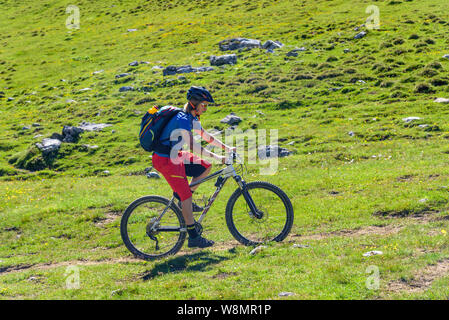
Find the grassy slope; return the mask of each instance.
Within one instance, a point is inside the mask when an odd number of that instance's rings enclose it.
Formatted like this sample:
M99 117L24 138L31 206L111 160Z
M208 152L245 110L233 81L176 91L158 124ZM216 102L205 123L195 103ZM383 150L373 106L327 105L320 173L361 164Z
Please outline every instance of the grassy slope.
M81 12L81 29L70 31L65 28L65 1L22 2L2 1L0 5L6 19L1 19L0 88L6 97L0 99L0 193L0 241L0 267L37 266L0 275L0 298L250 298L275 299L280 291L295 291L293 298L447 298L448 277L438 278L429 289L413 293L388 290L388 282L400 279L412 282L423 268L449 256L446 237L448 176L447 161L449 131L447 106L432 102L435 97L448 97L448 60L442 59L448 44L446 35L448 5L436 0L416 1L379 1L381 28L356 41L354 28L365 22L367 1L300 1L228 2L152 1L78 2ZM247 180L265 179L282 187L291 197L295 210L295 225L288 242L271 246L258 256L247 256L250 249L237 245L223 227L225 202L234 187L227 186L206 222L206 231L217 243L217 248L200 252L186 251L176 257L150 263L131 260L118 234L119 215L131 200L148 193L170 194L164 181L149 181L141 176L128 176L150 165L148 155L137 147L136 134L140 117L149 104L135 105L141 98L152 98L156 104L183 104L186 88L193 83L211 87L220 107L201 119L205 127L225 128L218 121L232 110L244 119L240 128L278 129L282 145L294 140L295 155L281 160L275 176L258 176L258 166L250 165ZM134 73L129 84L137 88L164 79L160 71L152 71L152 65L209 65L207 56L219 53L218 41L236 36L282 41L286 46L270 55L259 49L240 53L238 65L200 74L184 74L190 83L155 88L147 95L140 91L119 93L113 77L120 72ZM12 159L24 158L32 148L37 133L47 137L68 124L76 125L83 121L113 123L114 134L109 130L97 133L84 133L77 144L64 144L56 161L49 168L34 172L22 169ZM355 237L335 233L328 237L307 239L296 236L351 230L373 226L403 226L397 233L383 234L370 233ZM66 290L64 271L75 261L81 265L81 290ZM365 286L367 266L378 265L381 275L381 290L368 290ZM430 212L431 219L381 218L375 212L384 212L388 217L400 213L420 214ZM309 49L295 58L284 58L287 50L303 46ZM415 115L424 119L407 127L400 119ZM385 251L383 255L363 259L362 253L374 249ZM427 82L433 92L418 93L415 86ZM291 249L292 243L309 243L312 249ZM100 148L87 152L81 144L96 144ZM137 67L128 67L129 61L150 61ZM24 131L20 128L38 122L42 126ZM416 124L429 124L432 131L425 131ZM98 174L107 169L113 174L107 178ZM252 119L256 109L267 115ZM94 76L92 72L103 69L103 73ZM86 86L93 90L79 93ZM68 105L67 98L78 101Z

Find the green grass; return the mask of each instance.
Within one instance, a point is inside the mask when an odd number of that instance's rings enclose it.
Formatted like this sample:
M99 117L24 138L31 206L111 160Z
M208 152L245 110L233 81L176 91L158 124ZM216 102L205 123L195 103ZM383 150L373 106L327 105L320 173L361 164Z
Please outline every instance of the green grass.
M448 260L448 212L449 170L447 166L449 130L447 105L432 102L436 97L449 97L449 60L441 58L448 50L446 13L449 5L438 0L414 1L375 1L380 10L380 30L370 30L363 39L352 39L359 32L353 29L366 22L368 1L232 1L153 1L77 2L82 17L80 30L66 30L65 1L1 1L0 73L0 219L0 299L448 299L448 272L441 272L418 290L391 290L391 283L413 284L428 267ZM204 128L226 129L219 121L231 111L244 119L239 129L279 129L279 145L295 152L292 156L280 159L276 175L260 176L258 164L249 164L246 181L265 180L280 186L292 199L296 219L290 236L284 242L272 244L255 256L248 255L252 248L237 244L225 226L224 212L227 200L237 185L227 184L203 223L206 235L217 242L215 247L202 251L185 248L175 256L152 262L134 260L120 239L119 225L121 213L135 198L150 194L170 195L169 185L163 180L149 180L140 173L151 164L150 155L138 146L137 135L142 114L153 104L182 106L189 85L203 85L210 89L218 105L201 118ZM240 52L237 65L198 74L183 74L187 80L166 76L151 67L175 65L209 66L209 55L220 55L218 41L240 36L255 39L280 41L286 45L269 55L262 49ZM82 121L113 124L100 132L84 132L76 144L63 143L56 159L49 163L33 145L55 132L61 133L63 125L77 125ZM80 289L66 289L67 266L79 265ZM367 289L367 268L373 265L380 269L380 289ZM154 88L150 91L118 92L122 85ZM286 53L296 47L308 48L296 57L286 57ZM125 83L116 83L115 74L132 73ZM363 257L363 252L380 249L384 255ZM199 188L199 197L210 194L212 185ZM416 116L422 119L406 124L402 118ZM279 298L281 291L295 292L294 296ZM148 61L136 67L127 66L131 61ZM311 245L307 248L292 248L297 243ZM98 149L87 149L85 145L98 145Z

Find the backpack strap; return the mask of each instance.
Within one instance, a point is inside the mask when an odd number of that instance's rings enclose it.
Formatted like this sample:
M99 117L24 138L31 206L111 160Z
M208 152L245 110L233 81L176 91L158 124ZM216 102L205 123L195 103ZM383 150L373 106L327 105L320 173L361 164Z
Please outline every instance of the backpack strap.
M164 145L157 141L153 149L156 152L160 154L168 155L169 156L172 148L169 146Z

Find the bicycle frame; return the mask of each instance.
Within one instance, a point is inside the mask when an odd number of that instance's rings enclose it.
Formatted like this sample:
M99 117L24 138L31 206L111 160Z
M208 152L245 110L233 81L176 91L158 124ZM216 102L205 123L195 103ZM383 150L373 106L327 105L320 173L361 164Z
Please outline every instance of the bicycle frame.
M216 190L210 198L208 204L207 204L197 222L201 224L207 213L220 192L228 178L232 177L237 183L239 187L242 191L244 197L251 211L252 215L259 219L262 218L262 213L258 211L250 195L246 190L246 184L244 180L237 174L233 165L229 164L226 168L222 169L211 174L206 177L191 184L190 183L190 187L194 186L199 185L216 177L218 178L215 184ZM159 227L158 230L161 231L186 231L185 227L180 229L171 227ZM167 206L158 218L157 221L158 223L169 207L173 204L175 197L173 196Z

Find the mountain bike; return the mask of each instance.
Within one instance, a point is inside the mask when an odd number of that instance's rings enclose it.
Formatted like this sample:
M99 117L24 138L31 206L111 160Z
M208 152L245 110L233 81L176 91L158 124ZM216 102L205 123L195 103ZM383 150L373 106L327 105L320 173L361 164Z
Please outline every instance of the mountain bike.
M233 237L242 244L247 246L256 245L272 241L280 242L286 238L292 228L294 217L293 208L289 197L278 187L268 182L258 181L246 183L242 177L244 171L242 159L235 153L231 153L227 159L225 167L190 185L192 187L216 178L214 193L210 196L204 209L195 224L197 230L200 235L203 230L202 224L205 217L226 182L231 178L237 183L238 187L230 197L227 203L225 211L226 224ZM181 209L175 202L175 197L168 199L161 196L151 195L139 198L130 204L124 212L120 223L121 236L127 249L138 258L149 260L176 254L182 248L187 232L186 224Z

